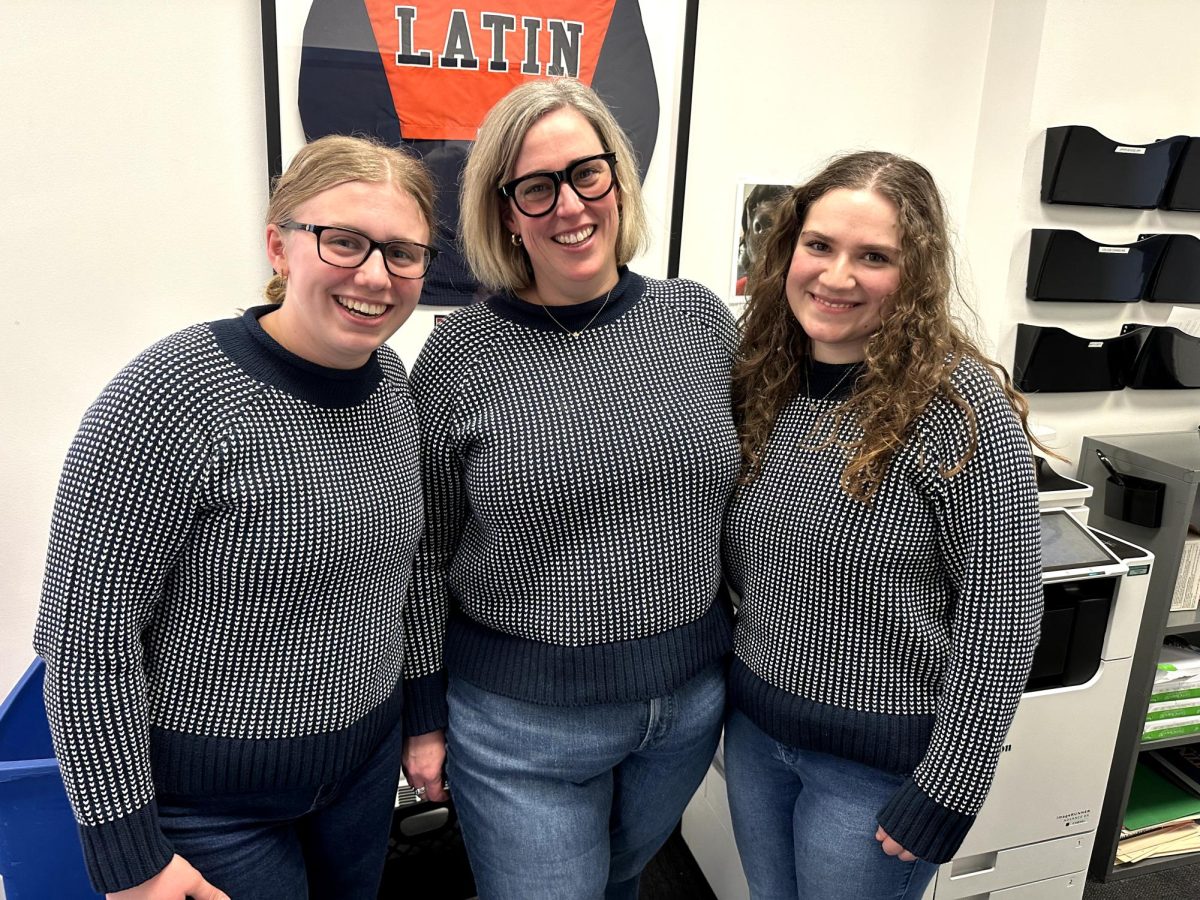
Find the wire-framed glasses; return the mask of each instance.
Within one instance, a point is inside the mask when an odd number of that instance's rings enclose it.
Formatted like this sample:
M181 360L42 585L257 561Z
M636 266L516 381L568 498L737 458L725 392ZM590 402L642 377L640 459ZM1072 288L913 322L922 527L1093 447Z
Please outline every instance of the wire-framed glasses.
M519 211L529 217L538 217L546 215L553 211L557 204L562 184L567 183L581 199L591 201L602 199L616 186L615 164L616 152L606 152L577 160L560 171L532 173L510 181L499 187L499 193L513 201Z
M374 250L379 249L388 273L395 276L410 279L421 279L438 253L436 249L417 242L405 240L377 241L358 231L342 227L310 224L294 221L279 222L279 227L310 232L316 237L318 256L324 263L343 268L355 268L362 265Z

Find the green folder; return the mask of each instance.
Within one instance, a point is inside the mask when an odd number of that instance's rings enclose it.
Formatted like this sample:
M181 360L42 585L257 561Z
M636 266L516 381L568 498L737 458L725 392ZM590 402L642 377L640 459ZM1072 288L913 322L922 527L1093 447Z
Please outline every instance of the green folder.
M1124 819L1125 830L1132 831L1186 817L1200 817L1200 798L1177 786L1144 763L1139 762L1136 767Z

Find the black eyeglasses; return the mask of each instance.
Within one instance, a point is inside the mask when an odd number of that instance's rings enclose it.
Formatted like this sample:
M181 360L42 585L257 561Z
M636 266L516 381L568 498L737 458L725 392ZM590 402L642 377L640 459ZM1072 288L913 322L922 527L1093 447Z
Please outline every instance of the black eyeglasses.
M355 230L340 227L308 224L294 221L280 222L278 227L310 232L316 237L318 256L324 263L343 268L356 268L362 265L374 250L379 249L387 271L392 275L409 279L423 278L437 253L436 249L413 241L401 240L379 242Z
M520 212L529 217L545 216L556 208L562 183L568 184L581 199L591 201L602 199L617 185L615 170L616 152L606 152L574 161L562 170L554 172L536 172L511 180L498 188L500 194L512 200Z

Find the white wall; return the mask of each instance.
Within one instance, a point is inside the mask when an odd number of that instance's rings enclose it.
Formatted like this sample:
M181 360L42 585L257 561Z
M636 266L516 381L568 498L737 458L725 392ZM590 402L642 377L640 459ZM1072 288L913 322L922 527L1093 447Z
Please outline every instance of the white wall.
M172 3L5 0L0 6L0 153L3 236L0 240L0 342L0 511L0 693L6 693L33 656L30 645L53 495L63 455L86 406L118 368L148 343L188 323L224 316L255 301L268 271L261 249L266 173L258 3L211 0L202 9ZM1038 200L1043 129L1054 124L1090 124L1120 140L1138 144L1175 133L1200 134L1200 58L1189 44L1200 28L1200 3L1180 0L701 0L681 273L726 293L732 264L733 206L737 181L797 181L838 151L876 146L909 154L929 166L947 194L986 342L1010 366L1016 321L1064 324L1080 333L1115 334L1121 321L1161 321L1167 310L1147 305L1033 304L1022 298L1029 228L1076 224L1096 238L1130 240L1140 228L1200 232L1200 215L1041 206ZM1195 427L1197 392L1128 392L1034 397L1037 419L1058 428L1061 448L1074 457L1082 434Z
M837 152L867 148L893 150L918 159L932 171L946 195L958 232L963 287L977 312L984 346L1011 370L1017 321L1059 325L1083 336L1116 336L1123 321L1162 323L1167 305L1034 303L1023 299L1030 228L1074 228L1099 240L1128 243L1141 231L1184 231L1200 234L1200 214L1041 205L1039 198L1044 130L1054 125L1087 124L1124 143L1144 143L1175 134L1200 134L1200 60L1193 41L1200 28L1200 5L1192 0L855 0L703 0L700 5L694 107L680 272L727 293L732 263L734 197L737 181L796 182ZM1056 467L1070 474L1083 435L1194 428L1200 420L1200 395L1195 391L1127 391L1030 397L1034 421L1057 430L1056 446L1072 460Z
M6 694L34 656L30 645L55 487L65 452L86 407L122 364L154 340L193 322L222 318L255 301L269 271L262 248L267 179L258 3L241 0L210 0L202 5L119 0L47 4L41 0L5 0L0 5L0 207L0 348L0 511L0 697Z

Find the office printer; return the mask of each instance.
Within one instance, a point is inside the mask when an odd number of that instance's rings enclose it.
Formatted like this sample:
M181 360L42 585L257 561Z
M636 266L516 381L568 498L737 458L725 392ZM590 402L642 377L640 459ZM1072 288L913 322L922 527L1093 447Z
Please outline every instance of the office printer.
M1027 688L1006 739L991 792L956 858L939 869L924 900L1000 900L1077 900L1081 897L1110 766L1153 558L1147 551L1086 527L1077 513L1061 506L1042 509L1043 580L1045 603L1041 637ZM720 751L682 820L683 836L719 900L746 900L748 893L732 836Z

